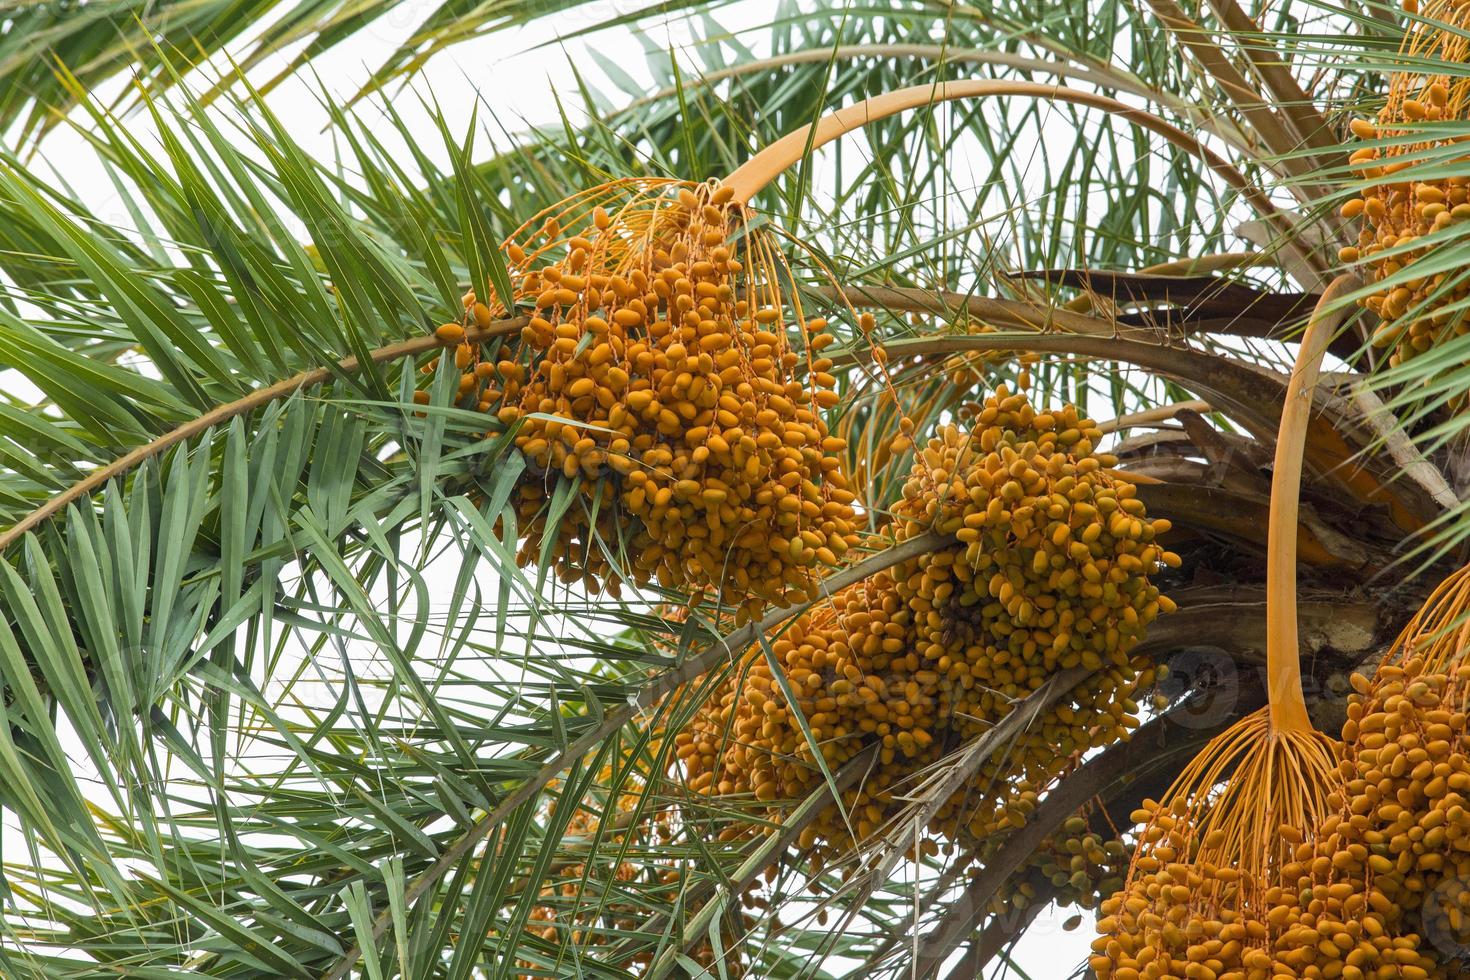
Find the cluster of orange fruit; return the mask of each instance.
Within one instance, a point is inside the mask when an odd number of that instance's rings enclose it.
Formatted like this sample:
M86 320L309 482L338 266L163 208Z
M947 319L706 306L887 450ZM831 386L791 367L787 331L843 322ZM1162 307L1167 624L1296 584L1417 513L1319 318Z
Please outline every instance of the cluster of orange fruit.
M1174 606L1151 580L1160 569L1180 561L1156 541L1170 526L1164 519L1149 519L1133 485L1107 472L1116 459L1093 451L1101 434L1070 405L1051 412L1036 412L1024 395L1000 388L981 405L967 427L946 426L919 452L894 513L894 536L900 543L932 527L954 537L953 547L920 557L894 570L900 601L913 614L914 646L904 657L960 739L977 737L1056 672L1082 666L1095 672L980 770L983 781L1017 777L1040 792L1080 753L1123 737L1137 724L1135 692L1154 682L1154 670L1131 655L1149 622ZM966 803L973 834L983 836L995 825ZM1026 810L1012 806L999 816L1014 824L1024 821Z
M1065 821L1059 831L1048 839L1029 861L1027 866L1036 868L1052 884L1054 900L1061 905L1093 909L1099 904L1099 897L1113 894L1123 886L1131 859L1131 847L1114 831L1105 836L1090 827L1088 818L1096 808L1090 804L1077 814ZM1023 894L998 894L992 901L992 913L1003 913L1009 905L1028 905L1030 898Z
M1341 769L1347 781L1328 798L1333 812L1319 819L1281 823L1268 841L1230 841L1239 825L1212 826L1180 798L1168 806L1149 801L1132 818L1144 827L1127 887L1103 901L1091 965L1100 980L1126 980L1209 977L1248 980L1339 978L1346 980L1444 980L1461 974L1454 969L1454 955L1464 950L1459 890L1439 888L1441 881L1458 882L1464 867L1464 799L1434 785L1449 750L1425 750L1420 711L1402 712L1404 684L1391 678L1371 695L1354 698L1349 732L1366 719L1373 731L1365 741L1349 745ZM1457 920L1439 944L1424 942L1421 910ZM1270 861L1221 861L1218 854L1270 850ZM1227 794L1212 802L1217 809L1250 804ZM1370 685L1359 675L1354 682L1366 692ZM1287 772L1276 778L1313 778ZM1458 783L1470 778L1462 768Z
M718 597L748 619L768 603L791 603L814 589L822 567L835 565L857 540L852 493L839 463L845 442L830 432L822 412L838 402L831 360L820 353L835 340L823 319L806 317L782 296L777 254L757 230L746 229L726 187L672 184L634 193L611 212L604 206L549 217L527 243L507 245L519 298L534 308L515 359L477 363L478 345L459 346L462 398L516 429L515 443L528 463L514 500L524 540L521 562L535 563L546 535L560 577L617 593L621 582ZM575 501L561 514L548 513L554 481L572 481ZM450 323L440 330L446 344L462 340L462 326ZM472 301L466 315L478 319L496 312ZM800 345L792 345L791 322L799 324Z
M905 620L886 572L849 587L793 622L784 635L770 642L768 657L760 646L751 651L701 707L687 728L674 737L682 777L694 792L722 796L749 794L767 804L799 798L824 783L824 774L815 759L818 751L827 767L840 767L876 739L886 741L885 762L864 780L862 788L846 790L843 803L859 835L865 837L878 828L903 766L894 764L898 752L910 760L932 746L932 731L913 727L905 677L878 674L874 658L897 653L908 641ZM833 809L803 830L802 847L840 834L845 818Z
M1342 842L1330 832L1308 842L1295 824L1281 824L1276 833L1281 861L1265 876L1202 858L1201 851L1227 846L1214 830L1215 839L1191 832L1189 815L1178 809L1163 810L1153 803L1134 816L1148 826L1142 844L1149 856L1138 859L1126 889L1103 901L1091 965L1099 980L1193 980L1198 979L1271 980L1319 978L1424 980L1436 974L1433 961L1420 950L1417 937L1398 934L1394 927L1395 909L1380 890L1344 872L1355 851L1328 851Z
M1406 659L1381 665L1372 680L1356 673L1343 736L1341 811L1322 828L1318 858L1331 860L1338 876L1384 920L1385 933L1416 950L1421 974L1410 971L1403 976L1455 977L1470 953L1470 783L1470 733L1465 722L1470 695L1470 665L1429 664L1410 650Z
M899 542L934 529L948 544L848 588L796 621L784 637L748 652L684 732L675 735L681 774L694 791L714 795L749 794L774 806L809 792L825 780L815 754L830 770L875 745L874 768L802 834L801 846L835 854L870 836L903 807L904 790L926 766L993 726L1056 672L1081 665L1094 672L1034 721L1012 744L985 760L976 779L943 805L930 831L941 836L979 838L1020 824L1073 757L1125 735L1137 724L1135 692L1154 681L1154 669L1130 654L1151 620L1174 607L1150 578L1179 560L1156 541L1169 524L1147 517L1132 485L1108 473L1112 458L1094 451L1100 433L1072 407L1037 413L1024 395L1001 388L980 407L968 429L948 426L919 450L888 534Z
M1450 229L1470 219L1470 177L1438 174L1415 175L1409 168L1445 169L1440 159L1426 159L1439 151L1450 152L1463 137L1454 136L1402 139L1422 124L1466 119L1467 93L1465 78L1411 70L1394 73L1387 101L1375 120L1355 119L1350 126L1354 137L1383 144L1357 148L1349 161L1368 179L1361 191L1341 208L1343 217L1364 219L1357 244L1340 250L1341 261L1364 264L1372 281L1383 286L1362 302L1382 319L1373 339L1376 346L1391 350L1390 362L1397 365L1470 330L1460 307L1470 292L1470 282L1456 269L1433 269L1425 260ZM1454 0L1431 0L1406 32L1404 47L1407 54L1440 58L1452 63L1470 61L1470 44L1464 31L1470 27L1470 8Z
M1168 804L1149 802L1133 818L1144 827L1127 886L1103 903L1092 966L1102 980L1203 977L1273 980L1280 978L1343 978L1347 980L1447 980L1465 975L1470 956L1470 666L1462 662L1470 625L1463 612L1470 590L1470 567L1447 579L1387 653L1371 678L1355 672L1341 740L1332 746L1336 769L1312 774L1281 767L1273 779L1285 797L1292 781L1329 785L1321 812L1296 812L1265 839L1251 827L1250 813L1283 815L1273 800L1243 796L1237 779L1202 803L1179 795ZM1241 753L1252 765L1270 765L1270 755ZM1242 748L1253 738L1278 737L1261 730L1242 737ZM1222 770L1198 781L1201 786L1217 786Z

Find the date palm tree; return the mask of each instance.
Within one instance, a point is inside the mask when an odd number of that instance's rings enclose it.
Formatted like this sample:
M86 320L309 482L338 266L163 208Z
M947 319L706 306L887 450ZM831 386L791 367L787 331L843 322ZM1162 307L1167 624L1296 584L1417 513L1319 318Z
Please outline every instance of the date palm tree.
M1375 285L1339 254L1358 243L1359 221L1339 213L1371 181L1349 163L1352 120L1377 114L1395 70L1464 75L1442 51L1399 52L1409 12L1336 2L1079 4L905 2L840 10L782 2L759 29L724 31L724 4L676 2L614 10L570 0L416 4L417 25L355 94L322 94L338 153L315 157L272 111L271 88L404 6L390 0L109 0L9 6L0 61L0 118L13 138L0 160L0 841L0 977L979 976L1063 889L1037 856L1062 833L1126 840L1132 811L1171 782L1205 741L1263 704L1268 507L1275 440L1300 331L1328 288L1339 329L1313 403L1297 533L1302 672L1313 722L1336 733L1349 671L1373 658L1463 554L1468 341L1458 336L1406 360L1373 347ZM558 580L551 552L517 523L514 495L526 465L513 432L454 400L461 372L434 328L460 317L467 288L506 314L475 328L491 355L512 350L523 322L502 240L572 192L622 178L719 179L793 131L795 151L754 200L754 222L784 243L789 291L832 322L839 402L828 413L873 531L900 495L913 453L895 444L900 404L922 433L1025 372L1036 403L1075 402L1115 438L1119 464L1183 562L1159 581L1179 609L1153 623L1139 650L1170 669L1132 738L1080 756L1004 839L914 849L937 804L1017 732L1009 725L919 771L903 807L841 864L813 867L801 831L862 773L858 765L827 771L806 799L693 796L670 761L670 740L750 648L805 609L777 606L740 629L685 593L653 586L617 598ZM465 39L564 17L570 35L626 34L653 15L680 20L695 41L647 56L652 90L588 45L561 120L492 155L475 152L500 121L433 107L411 123L397 105L429 58ZM120 215L101 219L48 160L48 142L66 130L115 186ZM849 117L826 147L802 129L841 107L918 86L903 111ZM827 586L866 580L934 541L850 552ZM1432 254L1435 296L1453 296L1470 254L1452 226ZM582 502L565 484L550 484L542 512L551 526ZM1452 147L1419 155L1431 177L1463 172ZM1051 684L1015 709L1016 723L1063 692ZM889 383L867 371L874 338L887 351Z

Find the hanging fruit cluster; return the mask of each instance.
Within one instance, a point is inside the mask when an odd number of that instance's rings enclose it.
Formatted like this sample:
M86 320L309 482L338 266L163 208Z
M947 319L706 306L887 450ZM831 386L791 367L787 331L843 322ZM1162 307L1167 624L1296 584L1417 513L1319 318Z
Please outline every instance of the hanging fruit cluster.
M1052 900L1061 905L1092 909L1097 906L1100 896L1111 895L1123 887L1131 859L1131 848L1115 834L1104 836L1091 827L1089 819L1096 808L1091 804L1065 822L1059 832L1048 838L1027 863L1049 880L1054 890ZM996 894L992 900L991 911L999 915L1012 906L1025 907L1029 900L1025 894ZM1024 876L1017 874L1010 878L1014 882Z
M1470 664L1463 662L1469 627L1462 612L1470 592L1470 568L1449 577L1410 623L1371 679L1355 673L1344 733L1342 812L1329 823L1331 858L1385 920L1385 932L1420 951L1421 966L1430 976L1460 976L1470 956L1470 739L1466 721L1470 703Z
M1338 934L1317 932L1318 905L1301 908L1301 892L1318 872L1324 875L1323 892L1344 897L1330 864L1324 869L1314 863L1314 843L1303 832L1320 827L1331 809L1330 794L1337 781L1331 745L1316 733L1273 729L1266 709L1251 715L1215 739L1187 768L1162 801L1146 801L1132 819L1142 825L1127 883L1121 891L1103 901L1090 965L1101 980L1136 980L1140 978L1238 977L1242 980L1353 976L1352 972L1317 972L1317 962L1326 960L1320 944L1337 945Z
M1383 700L1377 706L1362 699L1372 688L1360 677L1344 732L1345 746L1313 729L1301 684L1296 579L1300 476L1313 392L1334 321L1323 313L1348 277L1338 277L1319 301L1302 342L1282 413L1273 472L1267 564L1267 706L1219 734L1188 766L1160 802L1147 801L1133 819L1142 825L1126 887L1103 903L1091 965L1100 980L1193 977L1275 980L1279 978L1418 979L1442 976L1417 935L1404 931L1402 917L1412 902L1404 896L1425 883L1391 876L1444 868L1449 814L1434 801L1463 810L1463 801L1450 787L1453 724L1434 684L1423 682L1421 665L1380 670Z
M1329 858L1318 856L1319 839L1341 793L1340 744L1316 731L1308 714L1302 682L1296 587L1301 477L1315 387L1336 320L1327 311L1349 279L1343 275L1325 289L1303 335L1282 408L1273 467L1266 563L1266 707L1245 717L1214 737L1180 774L1160 801L1147 800L1132 818L1141 826L1125 888L1103 902L1090 965L1100 980L1138 980L1142 978L1232 978L1238 980L1396 976L1409 966L1390 939L1383 951L1386 972L1367 974L1354 962L1367 952L1348 952L1359 944L1373 950L1376 922L1368 917L1336 929L1329 917L1359 907Z
M1170 527L1166 520L1148 518L1134 486L1105 471L1116 460L1093 450L1101 434L1070 405L1053 412L1036 412L1025 396L1000 388L981 405L966 429L948 425L919 452L894 514L894 537L901 542L932 528L953 536L954 546L913 560L893 570L900 601L912 612L916 646L903 656L939 717L950 719L961 739L980 735L1056 672L1080 666L1096 672L1021 734L980 771L982 780L1020 779L1037 793L1059 775L1075 755L1125 736L1137 725L1135 692L1154 683L1154 670L1131 653L1151 621L1174 606L1151 580L1161 567L1179 563L1156 539ZM980 837L995 828L991 817L967 805L972 833ZM1023 804L998 814L1011 824L1023 822L1029 808ZM958 811L941 817L957 822Z
M747 794L764 803L800 798L822 784L824 776L813 749L817 746L828 769L839 767L877 739L890 746L883 763L862 781L862 787L844 792L842 812L829 808L802 832L801 846L851 837L845 830L844 812L861 839L879 827L892 797L893 782L907 773L906 766L894 765L895 751L910 760L932 746L934 732L915 725L904 679L878 675L875 660L901 652L910 641L907 611L900 607L890 576L881 573L838 592L832 599L794 621L784 635L770 643L769 658L759 646L751 651L703 705L686 730L675 735L676 752L686 784L695 792L721 796ZM774 659L785 685L771 667Z
M1470 219L1470 177L1440 176L1395 180L1394 175L1410 167L1444 169L1422 156L1439 148L1451 147L1459 136L1358 148L1349 160L1367 179L1367 186L1341 208L1344 218L1364 218L1357 245L1342 249L1340 257L1346 263L1364 262L1373 282L1384 286L1362 302L1383 320L1373 338L1375 346L1391 350L1390 364L1401 363L1470 330L1460 306L1470 291L1470 284L1457 269L1426 270L1421 276L1412 273L1438 241L1428 239ZM1363 140L1384 140L1409 134L1407 127L1431 122L1461 120L1467 118L1467 88L1464 78L1401 70L1392 77L1388 98L1376 121L1353 120L1352 133ZM1454 0L1433 0L1425 5L1405 35L1404 49L1408 54L1459 63L1470 60L1470 45L1463 31L1470 26L1470 9Z
M1281 825L1280 867L1253 897L1249 872L1203 860L1186 835L1173 830L1156 839L1155 853L1180 848L1181 860L1144 873L1125 898L1105 901L1102 928L1115 932L1092 964L1099 978L1237 976L1251 980L1322 977L1422 980L1435 975L1432 961L1419 950L1417 938L1395 933L1396 908L1380 889L1346 871L1357 852L1345 850L1328 821L1316 846L1304 840L1295 825ZM1146 813L1153 826L1170 819L1152 808Z
M819 353L834 340L822 319L806 317L780 290L789 273L762 233L743 227L727 187L669 183L621 184L579 198L506 247L517 281L517 296L535 307L522 335L521 358L489 365L465 356L461 396L517 429L516 444L529 464L514 498L525 543L521 562L534 563L545 535L553 536L552 554L561 577L616 591L621 580L697 594L716 592L748 617L767 602L789 602L813 588L821 567L834 565L856 540L853 500L839 461L845 443L830 433L822 413L837 402L830 360ZM563 513L552 515L547 505L555 481L573 481L576 497ZM794 347L786 324L798 323L801 343Z
M1446 678L1422 677L1422 662L1403 668L1383 666L1374 696L1365 696L1370 684L1360 675L1354 675L1355 693L1349 704L1341 769L1346 782L1332 798L1338 811L1322 822L1315 851L1304 856L1299 886L1281 897L1290 919L1303 918L1326 942L1298 953L1325 970L1337 965L1350 976L1419 978L1444 976L1429 948L1413 930L1421 905L1450 866L1445 859L1464 846L1457 843L1466 830L1450 827L1448 813L1457 805L1463 814L1465 799L1447 788L1451 778L1463 788L1470 785L1470 771L1455 777L1448 764L1448 741L1443 743L1440 714L1438 688Z
M985 402L967 433L949 426L918 452L890 531L898 542L937 529L951 544L850 587L795 623L783 638L748 652L688 728L675 736L681 771L692 790L713 795L750 794L763 803L800 798L824 780L815 752L830 770L872 745L878 754L872 771L803 833L802 846L841 852L878 830L902 805L903 787L948 751L986 732L1056 672L1081 665L1095 672L982 765L977 778L944 803L930 831L944 836L980 839L1022 823L1074 755L1127 734L1137 724L1134 692L1153 683L1154 670L1130 655L1151 620L1174 607L1150 580L1162 567L1179 561L1155 540L1169 525L1147 517L1132 485L1108 475L1109 456L1093 453L1098 431L1071 406L1046 414L1002 388Z

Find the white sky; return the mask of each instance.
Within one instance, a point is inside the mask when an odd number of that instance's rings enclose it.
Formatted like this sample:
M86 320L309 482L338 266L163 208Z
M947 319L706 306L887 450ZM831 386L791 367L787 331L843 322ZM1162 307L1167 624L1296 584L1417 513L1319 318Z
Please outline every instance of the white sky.
M445 118L462 128L477 108L483 118L487 110L509 131L558 119L557 93L572 93L569 111L580 111L571 59L593 86L606 79L581 52L589 42L641 84L656 87L646 65L644 47L627 27L561 46L540 47L558 37L625 12L629 5L615 0L601 0L546 22L460 44L432 59L420 73L412 91L397 94L394 107L421 131L431 156L442 158L442 143L413 92L431 92ZM269 105L308 150L325 160L335 152L331 133L323 131L327 119L314 94L319 83L339 98L350 95L435 4L421 1L402 4L393 13L312 63L316 73L288 81L268 97ZM1015 961L1025 973L992 966L993 975L1051 980L1071 973L1086 956L1091 921L1070 934L1060 928L1072 911L1048 910L1036 921L1020 944ZM42 146L41 161L55 169L104 222L120 225L131 223L107 178L80 136L64 128L54 131ZM747 0L719 10L719 23L733 31L756 27L769 20L777 5L769 0ZM651 42L661 49L690 42L682 21L649 24L645 28ZM134 132L145 146L152 146L152 122L143 114L129 118ZM268 78L286 59L264 65L254 77ZM762 37L758 30L741 39L759 51ZM625 99L610 82L602 86L614 100ZM453 569L443 569L444 585L451 586ZM9 386L14 377L0 379Z

